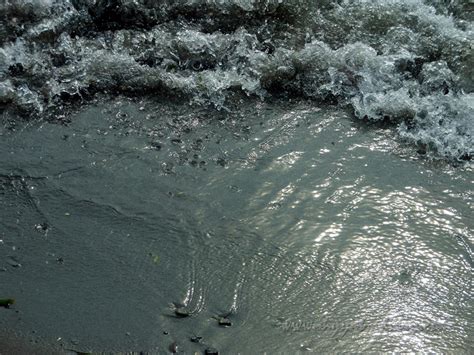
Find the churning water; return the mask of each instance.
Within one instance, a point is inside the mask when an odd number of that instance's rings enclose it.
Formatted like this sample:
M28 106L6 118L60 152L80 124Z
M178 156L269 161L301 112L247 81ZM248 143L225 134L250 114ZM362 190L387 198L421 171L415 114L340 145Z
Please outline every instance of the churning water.
M308 0L221 0L141 1L115 0L6 0L0 10L4 20L0 32L1 47L0 52L0 102L26 112L39 114L62 105L65 101L82 99L97 92L162 93L182 96L193 103L214 105L224 110L236 93L263 98L279 95L313 99L315 103L322 102L350 106L357 118L373 121L391 121L401 137L424 146L440 155L453 159L470 159L473 151L473 70L474 66L472 17L474 6L471 0L431 1L412 0L348 1Z
M0 348L13 349L13 341L44 342L50 351L87 351L202 352L213 347L224 353L367 351L470 352L473 348L472 270L473 266L473 181L471 161L474 150L474 51L473 2L469 0L287 0L174 0L4 0L0 6L0 297L17 300L11 309L0 309Z

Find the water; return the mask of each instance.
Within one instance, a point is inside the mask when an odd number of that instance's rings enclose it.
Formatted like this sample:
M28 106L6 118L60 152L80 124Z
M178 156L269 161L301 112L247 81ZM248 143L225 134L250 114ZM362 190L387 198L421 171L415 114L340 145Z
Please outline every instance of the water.
M0 103L30 114L40 114L60 108L66 101L84 100L98 92L149 93L183 96L183 101L225 109L241 95L265 98L272 96L296 96L350 107L358 118L373 121L391 121L401 138L422 146L434 155L456 161L470 159L473 151L473 50L472 3L468 0L423 2L419 0L379 1L272 0L182 1L165 2L117 0L75 0L49 1L11 0L2 5L0 12L5 19L0 30L0 79Z
M177 106L173 103L131 102L125 98L112 102L98 103L71 116L70 124L26 123L2 130L1 151L2 200L1 249L3 264L1 295L15 296L20 314L2 310L1 329L17 330L31 339L43 339L80 351L165 351L174 339L185 352L202 350L209 345L225 352L326 351L455 351L472 349L472 169L435 164L417 156L414 147L396 145L390 128L366 128L340 109L318 108L306 101L290 104L254 102L233 114ZM193 316L181 319L174 317L175 304L187 306ZM220 328L215 317L229 313L232 327ZM203 336L204 346L188 341L192 335ZM7 264L13 258L21 267Z
M4 20L0 24L0 153L0 298L14 298L17 302L9 309L0 308L0 349L9 353L128 352L169 353L175 341L180 352L191 353L213 347L222 353L371 352L388 351L471 352L474 345L472 297L473 241L473 180L471 160L473 148L472 7L469 1L172 1L157 5L150 1L43 1L11 0L0 6ZM176 318L176 308L190 313L190 317ZM231 327L218 325L222 316L230 319ZM191 342L193 336L203 337L199 343Z

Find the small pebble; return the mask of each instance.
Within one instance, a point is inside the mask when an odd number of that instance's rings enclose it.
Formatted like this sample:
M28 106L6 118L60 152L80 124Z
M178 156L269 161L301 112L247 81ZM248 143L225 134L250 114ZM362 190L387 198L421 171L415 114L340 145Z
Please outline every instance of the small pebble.
M232 325L232 322L227 318L220 318L219 321L219 325L221 326L228 327Z
M198 343L200 343L202 339L202 337L200 336L194 336L190 338L191 342Z
M9 308L10 308L11 305L15 304L15 300L10 298L6 299L0 299L0 307Z
M151 142L150 144L153 149L157 150L161 150L162 148L162 144L158 142Z
M38 231L43 231L43 232L48 230L49 227L47 223L40 223L35 225L35 229Z
M178 317L182 318L190 316L190 312L187 309L183 308L176 308L175 311L175 315Z
M10 255L7 259L7 263L11 266L15 268L18 268L22 266L15 257L11 256Z
M169 346L169 350L173 353L177 353L178 351L178 344L175 342L174 342Z
M206 349L205 350L205 355L218 355L219 353L217 349L213 348L208 348Z

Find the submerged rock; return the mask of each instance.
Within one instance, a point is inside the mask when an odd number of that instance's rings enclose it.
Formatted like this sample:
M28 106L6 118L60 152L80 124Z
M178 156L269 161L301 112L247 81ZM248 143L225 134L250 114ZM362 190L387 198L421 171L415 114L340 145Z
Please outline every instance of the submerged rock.
M200 343L202 339L202 337L200 336L193 336L190 338L191 342L198 343Z
M220 352L216 349L211 347L212 348L209 348L205 349L205 355L218 355L219 353Z
M170 344L169 349L171 353L177 353L178 351L178 346L177 342L172 342L174 343Z
M218 324L221 326L228 327L230 327L232 324L231 320L227 318L222 317L218 320Z
M0 299L0 307L3 307L8 308L15 303L15 300L13 299L10 298L6 299Z
M174 310L175 315L179 318L183 318L188 317L192 314L191 313L187 308L183 307L179 307Z

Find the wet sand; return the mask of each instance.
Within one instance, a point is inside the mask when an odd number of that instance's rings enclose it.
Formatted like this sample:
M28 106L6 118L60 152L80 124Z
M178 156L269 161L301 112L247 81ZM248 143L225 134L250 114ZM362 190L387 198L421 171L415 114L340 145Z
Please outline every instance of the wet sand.
M32 355L43 355L47 354L54 355L62 355L71 354L71 352L65 351L56 346L54 346L49 342L42 342L37 339L27 338L29 337L10 334L2 329L2 334L0 338L0 355L23 355L27 354Z

